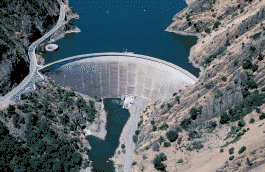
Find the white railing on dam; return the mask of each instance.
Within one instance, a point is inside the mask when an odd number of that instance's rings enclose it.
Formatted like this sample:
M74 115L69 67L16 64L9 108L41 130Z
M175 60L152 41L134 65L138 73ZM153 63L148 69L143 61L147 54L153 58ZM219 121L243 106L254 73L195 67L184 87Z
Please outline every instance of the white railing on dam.
M93 97L98 96L104 98L120 98L122 94L130 94L147 99L152 102L158 100L165 100L171 97L173 93L177 92L187 86L195 84L198 79L187 71L171 63L155 58L148 56L130 53L120 53L108 52L106 53L97 53L74 56L51 63L40 68L39 71L46 73L59 84L68 87L72 88L79 92Z

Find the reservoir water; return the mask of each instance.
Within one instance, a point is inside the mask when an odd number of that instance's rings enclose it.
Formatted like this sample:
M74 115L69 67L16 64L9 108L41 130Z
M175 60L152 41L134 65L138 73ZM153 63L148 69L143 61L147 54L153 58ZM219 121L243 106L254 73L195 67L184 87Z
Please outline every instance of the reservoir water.
M185 2L181 0L167 0L163 1L153 0L149 1L145 0L137 1L133 0L129 1L117 0L112 1L84 0L70 0L69 6L74 8L79 15L80 19L73 21L74 25L81 29L81 32L76 34L69 34L64 38L56 42L59 46L59 51L44 54L46 64L68 57L83 54L106 52L121 52L126 51L150 56L164 60L175 64L188 71L197 77L199 76L199 69L194 68L188 61L189 52L191 47L196 43L198 37L190 36L184 36L164 31L172 22L173 16L187 6ZM109 112L107 119L107 134L105 142L89 135L88 139L93 149L89 153L89 159L93 160L93 167L94 171L101 171L110 172L114 171L113 166L110 162L106 162L114 153L116 148L118 147L120 134L129 116L128 110L120 108L123 107L112 101L110 98L104 101L105 107Z
M126 109L122 109L122 105L119 104L120 99L104 99L104 108L106 109L107 113L107 135L105 140L103 141L93 136L88 136L87 138L92 148L92 149L89 153L89 159L93 161L92 165L93 167L93 171L98 172L115 172L112 162L107 159L113 156L113 155L119 144L119 138L121 134L123 128L125 124L129 117L129 111Z
M127 51L150 56L170 62L179 66L188 71L197 77L199 74L199 70L188 63L189 50L197 42L197 37L193 36L184 36L164 31L172 22L172 19L174 15L187 6L185 2L181 0L171 0L161 1L155 0L127 1L119 0L109 1L69 0L69 6L74 8L77 13L80 17L80 19L73 21L74 25L81 29L81 32L76 34L69 34L64 38L56 42L59 46L59 50L55 52L44 54L45 62L47 64L54 61L68 57L83 54L106 52L124 52L127 48Z

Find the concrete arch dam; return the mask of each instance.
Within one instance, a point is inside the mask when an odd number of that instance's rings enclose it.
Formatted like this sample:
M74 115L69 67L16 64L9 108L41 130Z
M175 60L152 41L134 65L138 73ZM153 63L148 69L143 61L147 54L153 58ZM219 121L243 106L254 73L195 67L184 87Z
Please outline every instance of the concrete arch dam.
M72 88L78 92L92 97L97 96L104 98L120 98L122 94L134 95L146 99L151 102L158 100L166 100L172 98L173 93L177 92L184 87L195 84L198 79L187 71L171 63L152 57L131 53L97 53L93 54L88 54L71 57L48 64L39 70L40 71L48 75L60 85Z

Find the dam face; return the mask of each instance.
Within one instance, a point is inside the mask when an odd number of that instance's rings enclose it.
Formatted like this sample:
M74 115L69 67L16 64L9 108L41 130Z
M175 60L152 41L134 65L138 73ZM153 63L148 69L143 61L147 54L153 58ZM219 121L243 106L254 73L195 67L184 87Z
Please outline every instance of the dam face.
M75 62L69 62L47 73L49 76L59 84L63 86L72 88L78 92L92 97L97 96L104 98L120 98L122 94L127 94L137 96L146 99L151 102L158 100L166 100L171 98L173 94L186 86L193 85L197 80L197 78L183 69L170 63L151 57L129 53L113 53L113 55L99 55L95 57L91 57L74 61Z

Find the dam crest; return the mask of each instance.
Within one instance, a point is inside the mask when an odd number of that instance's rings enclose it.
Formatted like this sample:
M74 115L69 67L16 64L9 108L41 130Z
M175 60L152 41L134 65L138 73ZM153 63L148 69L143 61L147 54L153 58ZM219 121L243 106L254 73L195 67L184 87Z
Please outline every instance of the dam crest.
M131 53L113 53L103 53L85 54L71 57L48 64L39 69L40 72L45 73L60 85L71 88L80 93L93 97L95 96L103 98L120 98L124 94L131 95L147 99L150 104L158 100L167 100L171 98L173 94L186 87L187 86L195 84L198 79L187 71L173 64L153 57Z

